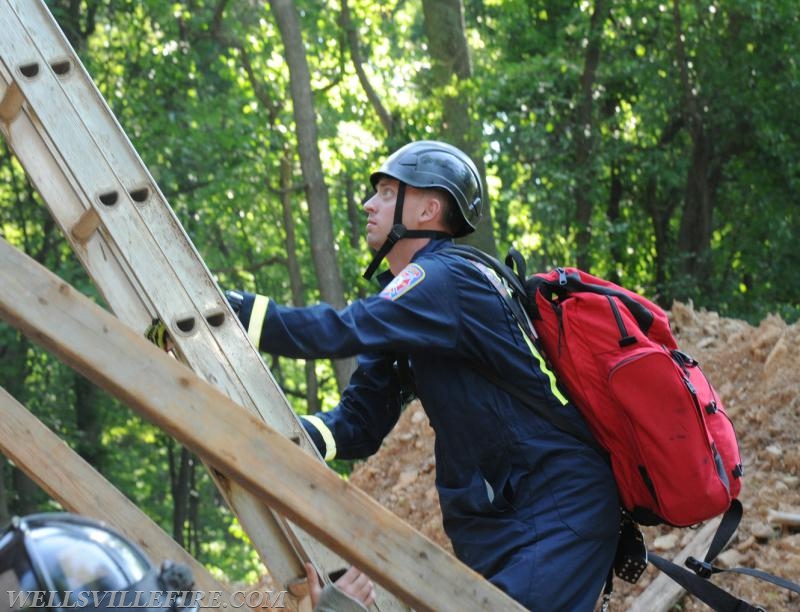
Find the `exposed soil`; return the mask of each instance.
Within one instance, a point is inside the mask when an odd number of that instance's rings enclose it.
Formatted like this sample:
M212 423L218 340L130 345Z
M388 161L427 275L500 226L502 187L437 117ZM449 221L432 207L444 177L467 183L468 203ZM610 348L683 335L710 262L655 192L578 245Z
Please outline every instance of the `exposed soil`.
M777 317L767 317L758 327L675 303L671 312L673 328L682 349L700 361L706 375L713 381L736 428L745 467L744 487L741 499L745 509L742 525L725 553L718 559L719 565L754 567L796 581L800 580L800 528L780 524L773 512L800 513L800 323L788 325ZM442 528L434 481L433 434L421 405L417 401L408 407L378 453L355 468L351 481L437 543L452 550ZM748 601L772 611L800 610L800 596L747 576L722 574L714 578L714 582ZM695 533L692 529L644 528L648 548L672 559ZM651 566L634 586L616 579L611 610L626 610L658 572ZM682 610L708 610L705 604L686 596L681 603Z

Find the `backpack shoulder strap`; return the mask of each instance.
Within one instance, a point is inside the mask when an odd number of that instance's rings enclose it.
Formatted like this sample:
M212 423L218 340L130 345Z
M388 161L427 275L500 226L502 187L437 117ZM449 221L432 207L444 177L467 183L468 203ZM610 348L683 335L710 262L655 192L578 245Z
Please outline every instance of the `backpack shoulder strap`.
M525 302L527 299L524 282L525 266L524 259L518 251L511 249L506 260L514 265L504 264L495 258L473 247L465 245L456 245L445 250L449 252L482 264L497 273L509 286L512 294L507 301L520 328L535 340L535 333L527 315ZM541 418L551 423L559 429L573 436L595 450L608 461L608 454L589 432L577 426L574 421L557 412L546 410L518 387L500 377L496 372L473 363L472 367L485 378L520 401Z
M472 261L480 263L493 270L502 279L503 279L514 293L520 296L524 296L525 292L525 266L524 259L520 253L513 249L509 249L509 254L506 259L506 264L501 263L498 259L472 246L459 244L446 248L445 251L455 254ZM512 250L519 257L519 261L512 259L515 266L508 265Z

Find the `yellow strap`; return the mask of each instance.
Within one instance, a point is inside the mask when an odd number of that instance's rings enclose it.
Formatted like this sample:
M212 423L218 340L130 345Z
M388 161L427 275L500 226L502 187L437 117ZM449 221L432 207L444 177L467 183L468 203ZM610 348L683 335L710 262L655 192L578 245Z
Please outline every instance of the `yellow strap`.
M321 435L325 445L324 461L330 461L334 459L337 451L334 436L322 419L314 415L302 415L302 418L315 427Z
M269 302L269 298L262 295L256 295L253 305L250 317L247 333L253 344L258 348L260 343L260 339L264 321L266 315Z
M564 405L570 402L563 394L558 387L554 373L550 369L541 355L522 328L520 328L524 339L530 350L539 363L540 370L549 378L551 391L556 398Z

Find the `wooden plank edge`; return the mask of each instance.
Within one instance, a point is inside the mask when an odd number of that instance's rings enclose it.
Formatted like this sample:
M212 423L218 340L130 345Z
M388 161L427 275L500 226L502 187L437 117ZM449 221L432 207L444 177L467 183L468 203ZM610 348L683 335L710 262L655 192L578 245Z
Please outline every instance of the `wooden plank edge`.
M168 560L185 564L192 569L197 588L206 591L219 591L226 596L230 595L229 587L221 583L210 574L207 569L174 541L170 536L34 415L0 386L0 451L35 482L53 499L59 502L65 510L102 521L112 526L142 548L156 565Z

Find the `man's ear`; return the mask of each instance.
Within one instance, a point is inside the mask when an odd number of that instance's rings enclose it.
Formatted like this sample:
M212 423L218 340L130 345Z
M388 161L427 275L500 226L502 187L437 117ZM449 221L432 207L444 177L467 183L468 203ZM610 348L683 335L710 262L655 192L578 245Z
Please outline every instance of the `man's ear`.
M444 210L444 204L442 196L435 192L433 192L425 198L425 204L423 208L420 212L420 221L429 222L438 220L441 224L443 218Z

